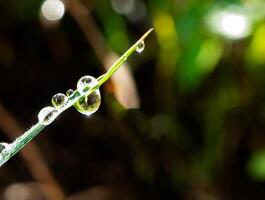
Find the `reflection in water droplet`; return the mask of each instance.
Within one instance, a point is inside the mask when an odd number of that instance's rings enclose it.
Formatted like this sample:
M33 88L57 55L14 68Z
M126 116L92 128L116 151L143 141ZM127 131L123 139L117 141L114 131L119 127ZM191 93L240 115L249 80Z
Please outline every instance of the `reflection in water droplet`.
M69 98L70 97L74 94L74 90L70 89L69 88L66 92L66 94Z
M8 145L8 143L0 143L0 153L2 153L4 149L6 149Z
M77 88L78 90L81 94L87 91L92 87L96 85L98 83L97 79L92 76L88 75L81 77L78 82L77 84Z
M38 117L39 123L40 123L44 125L48 125L53 122L56 117L58 116L58 112L54 107L48 106L44 108L39 112Z
M140 53L144 50L145 46L145 45L144 41L142 41L138 43L136 49L137 52Z
M88 115L88 116L96 112L98 109L101 103L101 98L99 89L96 90L88 96L83 98L76 103L74 105L77 110L78 111L83 114Z
M67 96L61 93L58 93L53 96L51 101L53 106L58 109L59 108L63 107L67 101L68 100Z

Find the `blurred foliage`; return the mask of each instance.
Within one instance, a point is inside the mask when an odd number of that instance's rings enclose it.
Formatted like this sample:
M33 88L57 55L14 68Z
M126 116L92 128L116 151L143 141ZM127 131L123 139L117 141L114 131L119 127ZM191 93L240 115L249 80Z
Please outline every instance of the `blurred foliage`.
M156 0L98 0L83 0L103 35L108 47L118 53L122 52L150 27L155 27L154 35L147 39L145 51L129 60L140 94L141 108L136 110L125 110L113 96L111 84L106 86L102 96L103 101L101 109L93 116L86 118L73 111L67 112L42 134L36 140L46 156L47 162L68 195L98 185L112 185L114 199L194 199L262 199L265 195L265 158L264 154L265 142L265 80L264 76L265 72L265 4L263 0L206 1ZM42 106L48 104L51 96L55 93L75 86L75 81L84 74L99 75L103 69L74 19L67 11L60 22L50 27L43 26L39 19L39 11L42 1L27 0L27 1L8 0L0 2L0 81L1 89L0 100L26 128L36 120L36 114ZM248 36L238 39L233 39L212 31L207 19L209 13L221 11L232 4L244 10L251 26ZM28 182L32 179L19 158L15 158L0 170L0 185L3 192L8 185L18 182ZM135 6L130 9L126 7L131 1ZM5 139L4 131L0 130L1 139ZM112 5L121 5L114 9ZM217 26L222 27L221 21Z
M253 155L250 159L249 164L249 170L252 177L258 180L264 181L265 179L265 151L263 150L253 153Z

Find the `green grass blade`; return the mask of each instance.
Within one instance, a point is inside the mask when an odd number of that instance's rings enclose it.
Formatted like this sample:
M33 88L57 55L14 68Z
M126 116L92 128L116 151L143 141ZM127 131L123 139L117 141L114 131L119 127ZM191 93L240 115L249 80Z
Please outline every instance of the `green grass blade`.
M57 108L58 113L57 117L58 116L67 109L72 106L79 100L84 97L89 95L92 93L108 80L119 68L127 59L131 54L137 50L137 45L138 45L145 40L144 39L153 31L153 27L152 29L150 29L134 44L112 65L106 73L102 75L97 78L98 82L95 86L89 89L86 93L82 94L77 90L75 90L73 95L69 98L67 102L62 108L58 109ZM47 125L44 125L39 122L38 122L27 131L25 132L13 142L8 144L4 143L0 143L0 166L1 166L5 163L18 152L29 142L44 129Z

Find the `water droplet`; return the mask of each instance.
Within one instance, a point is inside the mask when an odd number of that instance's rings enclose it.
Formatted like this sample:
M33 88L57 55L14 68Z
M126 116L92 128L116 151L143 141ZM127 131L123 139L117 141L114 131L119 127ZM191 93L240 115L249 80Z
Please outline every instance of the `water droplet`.
M97 79L92 76L88 75L81 77L78 82L77 84L77 88L78 90L81 94L87 92L90 88L94 86L98 83Z
M144 41L142 41L138 43L136 49L137 52L140 53L144 50L145 46L145 45Z
M51 101L53 106L58 109L59 108L63 107L67 101L68 100L67 96L61 93L58 93L53 96Z
M66 92L66 94L69 98L70 97L74 94L74 90L70 89L69 88Z
M9 143L3 143L5 142L1 143L0 144L0 153L1 153L7 148L8 144Z
M48 106L46 107L45 107L39 112L38 117L39 123L43 124L44 125L48 125L53 122L56 117L58 116L58 112L54 107Z
M83 114L88 115L88 116L96 112L98 109L101 103L101 98L99 89L96 90L88 96L81 99L74 105L77 110L78 111Z

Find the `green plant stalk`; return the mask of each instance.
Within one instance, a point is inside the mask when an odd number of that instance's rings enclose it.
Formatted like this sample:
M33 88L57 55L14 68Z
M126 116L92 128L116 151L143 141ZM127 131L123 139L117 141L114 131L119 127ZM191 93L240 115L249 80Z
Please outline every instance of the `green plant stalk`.
M58 109L58 113L57 117L63 112L67 109L72 106L79 100L91 94L92 93L108 80L119 68L127 59L131 54L137 50L137 46L153 31L153 28L147 31L142 37L123 54L109 69L106 73L102 75L97 78L98 82L95 86L91 88L86 92L82 94L77 90L75 90L73 95L69 97L68 101L67 102L63 107ZM0 152L0 167L5 163L18 152L37 135L48 125L44 125L39 122L38 122L14 141L13 142L6 145L4 149Z

